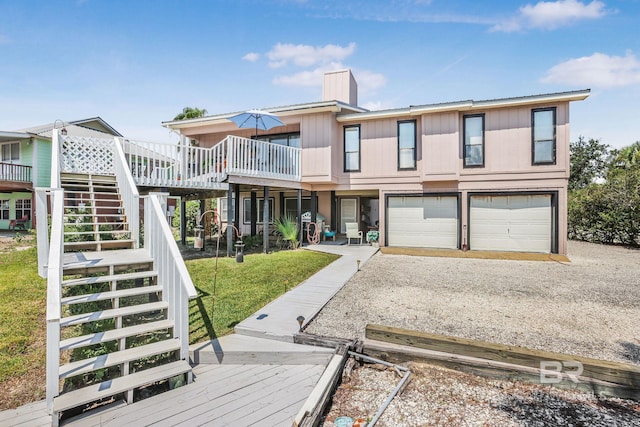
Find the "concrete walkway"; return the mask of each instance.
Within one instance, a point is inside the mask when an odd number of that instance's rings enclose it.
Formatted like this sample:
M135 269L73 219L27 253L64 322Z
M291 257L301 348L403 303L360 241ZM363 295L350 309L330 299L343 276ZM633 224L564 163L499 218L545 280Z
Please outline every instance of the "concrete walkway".
M269 304L236 326L236 333L212 341L191 346L191 358L194 364L194 383L147 399L132 405L109 407L66 422L67 427L73 426L150 425L175 426L180 425L289 426L317 383L334 353L332 349L293 344L293 335L299 331L298 316L305 317L303 326L311 320L357 271L359 263L362 267L379 249L367 246L312 245L305 249L335 254L341 257L293 289ZM47 415L45 402L41 401L12 410L0 412L0 426L50 426L51 418Z

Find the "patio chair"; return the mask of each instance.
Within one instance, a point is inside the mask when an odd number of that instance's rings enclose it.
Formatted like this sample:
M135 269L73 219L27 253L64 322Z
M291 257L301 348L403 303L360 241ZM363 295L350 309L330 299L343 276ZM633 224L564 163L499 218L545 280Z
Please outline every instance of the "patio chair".
M346 229L346 236L348 241L348 245L350 245L350 240L353 239L359 239L359 244L362 245L363 236L363 232L359 230L358 225L357 223L345 223Z
M11 220L9 224L9 230L13 229L14 231L18 228L22 230L26 230L26 223L28 220L28 215L24 215L21 219Z

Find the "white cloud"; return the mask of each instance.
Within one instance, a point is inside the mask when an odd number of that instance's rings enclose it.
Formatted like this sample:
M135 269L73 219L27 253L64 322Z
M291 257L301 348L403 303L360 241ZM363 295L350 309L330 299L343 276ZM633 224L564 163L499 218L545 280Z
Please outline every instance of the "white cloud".
M589 3L585 3L577 0L560 0L556 1L540 1L534 5L528 4L519 8L519 13L515 16L498 23L491 28L492 31L510 32L533 28L547 29L549 30L558 28L582 20L601 18L607 14L604 2L597 0L593 0Z
M632 52L627 52L625 56L611 56L601 53L595 53L590 56L575 58L556 65L549 69L546 76L541 81L545 83L558 83L577 86L598 87L619 87L640 84L640 62Z
M287 75L278 76L273 79L273 84L284 86L311 87L321 87L323 80L323 76L326 71L338 70L348 68L347 66L339 62L335 62L330 64L310 70L306 70ZM382 74L364 70L352 70L352 71L357 82L360 94L364 94L371 93L387 84L387 78Z
M278 43L266 54L270 61L269 65L273 68L279 68L287 65L290 63L300 67L309 67L318 64L325 64L337 61L340 61L354 53L356 48L356 43L353 42L346 46L342 46L330 44L323 46L300 45Z
M382 74L369 71L365 70L358 70L354 71L354 75L358 84L359 92L363 95L374 92L378 89L385 86L387 82L386 77Z
M254 52L250 52L243 56L242 59L251 62L255 62L260 58L260 54Z

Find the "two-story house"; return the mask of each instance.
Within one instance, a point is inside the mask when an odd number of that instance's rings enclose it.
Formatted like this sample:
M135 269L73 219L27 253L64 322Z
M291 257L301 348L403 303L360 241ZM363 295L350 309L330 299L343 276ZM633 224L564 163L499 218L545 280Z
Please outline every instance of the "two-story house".
M33 195L34 187L50 187L51 165L51 138L53 128L64 129L65 134L81 137L92 137L101 138L117 136L122 136L107 123L99 117L86 119L68 122L56 121L56 123L33 127L17 131L0 131L0 229L8 229L11 221L25 217L29 218L25 226L29 228L33 226L31 219L35 217Z
M228 201L237 206L230 217L243 232L254 234L264 218L264 199L267 194L269 221L286 214L295 215L300 191L303 211L317 212L331 229L344 234L346 223L357 222L362 231L379 229L381 246L541 252L565 254L567 249L567 188L569 173L569 102L583 100L589 96L589 90L476 101L472 100L412 106L390 110L368 111L357 106L357 84L349 69L325 73L323 85L323 101L265 109L280 118L284 125L256 134L254 129L239 129L229 119L234 113L163 123L204 148L212 147L231 134L301 149L301 178L295 181L228 175L227 180L234 195L220 200L223 220L227 218Z

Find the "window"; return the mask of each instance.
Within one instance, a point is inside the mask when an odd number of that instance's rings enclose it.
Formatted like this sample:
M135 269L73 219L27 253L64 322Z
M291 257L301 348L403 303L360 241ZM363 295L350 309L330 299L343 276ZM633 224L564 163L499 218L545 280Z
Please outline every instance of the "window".
M265 141L276 144L298 148L301 148L300 141L300 133L293 133L291 134L285 134L271 135L261 136L257 138L258 140Z
M0 219L4 220L8 220L10 219L9 208L9 200L0 200Z
M416 169L416 122L412 120L410 121L402 121L398 122L398 169Z
M16 218L19 219L26 215L30 220L31 218L31 200L29 199L17 199L16 202Z
M538 109L532 110L532 164L555 164L556 138L556 108L548 108L546 109Z
M479 115L474 115L464 116L464 137L464 167L484 167L484 114Z
M1 156L0 161L10 163L14 161L19 161L20 157L20 143L16 142L17 143L13 143L1 144Z
M360 125L355 125L353 126L344 126L344 172L360 172Z
M244 210L243 215L243 222L248 225L251 221L251 198L243 198L243 206ZM264 202L264 198L257 198L257 214L256 223L260 224L263 223ZM274 218L273 218L275 199L270 197L269 200L269 222L273 223Z
M228 208L228 201L226 197L219 199L219 207L220 221L223 222L227 222ZM235 203L235 196L232 200L232 207L234 207Z
M297 218L297 198L285 198L285 211L284 215L293 218ZM301 213L307 212L311 210L311 198L302 198L302 206Z

